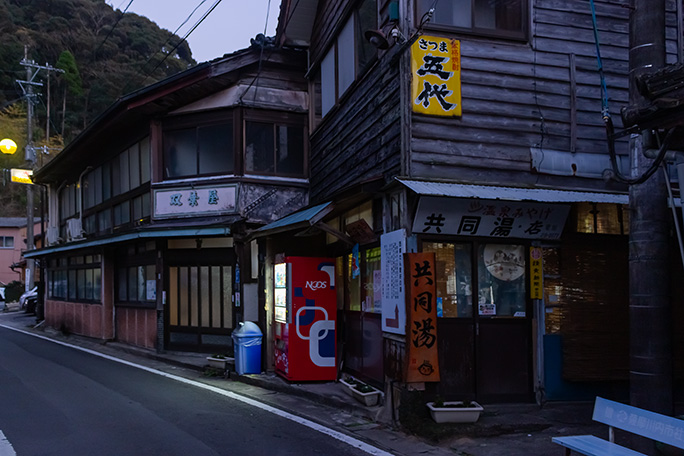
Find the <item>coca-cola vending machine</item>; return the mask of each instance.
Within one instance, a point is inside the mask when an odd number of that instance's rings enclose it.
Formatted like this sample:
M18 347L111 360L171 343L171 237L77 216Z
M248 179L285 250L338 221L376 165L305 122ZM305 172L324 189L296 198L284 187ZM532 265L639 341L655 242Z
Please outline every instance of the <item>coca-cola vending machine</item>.
M337 379L336 358L336 317L337 309L335 283L335 262L332 258L285 257L274 265L274 277L275 305L274 310L275 368L277 373L290 381L325 381Z

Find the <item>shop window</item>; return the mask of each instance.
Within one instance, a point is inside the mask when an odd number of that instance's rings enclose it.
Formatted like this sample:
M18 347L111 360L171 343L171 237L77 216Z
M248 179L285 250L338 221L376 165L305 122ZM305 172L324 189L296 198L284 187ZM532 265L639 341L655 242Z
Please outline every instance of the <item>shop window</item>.
M472 299L472 285L471 244L462 244L427 242L423 244L423 252L435 252L435 269L440 272L436 277L436 293L437 317L453 318L462 317L468 318L473 316Z
M527 39L528 5L528 0L456 0L437 2L433 0L418 0L417 21L431 8L435 8L433 16L427 27L436 29L451 30L479 35L520 39Z
M477 269L478 273L478 286L477 303L479 315L483 317L526 317L526 263L525 256L526 250L523 245L493 244L479 245Z
M381 251L380 247L364 250L363 254L361 279L362 305L362 311L370 313L381 313Z
M156 302L156 288L155 265L137 265L117 268L117 293L116 297L117 303L134 303L139 304L152 303Z
M100 262L101 264L101 255L79 255L66 258L62 258L57 262L50 262L50 268L48 272L48 280L47 289L49 298L67 300L77 302L101 302L102 280Z
M611 234L620 235L629 233L629 210L627 205L599 203L580 202L582 203L576 203L573 207L574 218L576 219L576 232L580 233L603 234Z
M304 163L304 131L302 127L267 122L245 121L245 173L301 177L305 176Z
M166 129L163 134L164 168L164 178L175 178L207 175L230 174L234 173L233 138L232 124L228 119L220 123L195 125L182 128Z

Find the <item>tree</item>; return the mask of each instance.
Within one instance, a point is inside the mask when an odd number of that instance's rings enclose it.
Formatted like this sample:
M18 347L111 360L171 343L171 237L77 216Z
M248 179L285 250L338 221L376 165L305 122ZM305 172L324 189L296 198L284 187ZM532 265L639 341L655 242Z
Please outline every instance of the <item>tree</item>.
M61 53L55 66L59 69L63 70L62 79L64 82L64 87L62 105L62 120L61 131L64 133L66 116L66 109L67 91L76 97L81 97L83 94L82 80L73 54L67 50Z

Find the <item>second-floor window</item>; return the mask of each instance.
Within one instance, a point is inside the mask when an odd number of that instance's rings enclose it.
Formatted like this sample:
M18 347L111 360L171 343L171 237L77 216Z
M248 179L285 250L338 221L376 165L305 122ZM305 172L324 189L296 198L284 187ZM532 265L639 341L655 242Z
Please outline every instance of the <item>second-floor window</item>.
M436 2L432 0L419 0L418 20L432 7L436 7L432 18L427 27L439 29L454 29L464 32L478 35L519 39L527 39L527 16L528 0L453 0Z
M368 68L376 55L376 49L364 37L364 31L377 29L377 12L376 0L363 0L357 9L355 9L339 33L333 45L326 54L320 64L320 108L323 117L336 104L338 100L347 90Z
M297 177L301 177L305 175L304 164L304 129L300 126L288 125L269 122L245 121L245 174L262 174Z
M163 140L164 164L164 177L168 179L211 175L230 174L234 173L233 132L232 119L225 117L219 118L199 118L192 124L186 123L193 118L185 119L178 123L169 122L169 125L164 127Z

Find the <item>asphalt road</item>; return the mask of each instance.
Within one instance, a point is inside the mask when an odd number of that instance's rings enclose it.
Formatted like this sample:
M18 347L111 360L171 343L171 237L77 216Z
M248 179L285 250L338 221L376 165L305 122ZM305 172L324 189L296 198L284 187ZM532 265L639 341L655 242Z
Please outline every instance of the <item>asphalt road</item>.
M189 456L210 455L263 456L310 455L358 455L364 453L350 444L263 409L206 389L27 335L0 328L0 455L12 454L2 444L2 433L18 456L40 455L176 455Z

